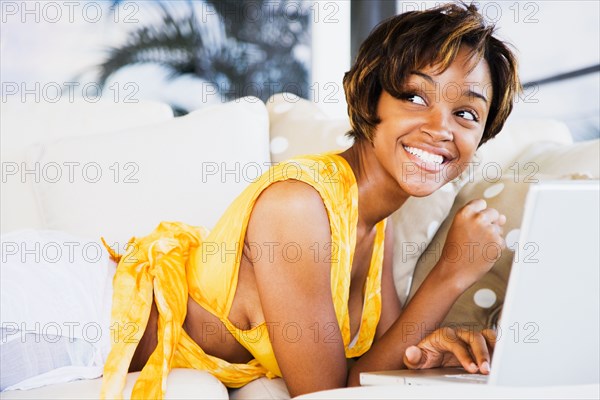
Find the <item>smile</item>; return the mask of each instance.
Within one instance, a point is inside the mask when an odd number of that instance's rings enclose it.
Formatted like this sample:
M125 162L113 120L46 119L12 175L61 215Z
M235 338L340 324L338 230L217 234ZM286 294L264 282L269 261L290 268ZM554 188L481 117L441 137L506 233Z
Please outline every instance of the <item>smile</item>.
M444 157L436 154L430 153L421 149L416 148L407 146L403 146L406 151L411 154L414 155L423 161L429 163L442 164L444 161Z

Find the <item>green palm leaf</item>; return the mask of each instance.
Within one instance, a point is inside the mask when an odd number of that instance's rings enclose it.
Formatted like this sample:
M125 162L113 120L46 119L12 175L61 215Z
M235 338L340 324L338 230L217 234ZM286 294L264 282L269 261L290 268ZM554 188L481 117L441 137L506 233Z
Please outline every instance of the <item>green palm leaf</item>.
M134 64L150 63L161 65L169 71L169 78L190 74L216 84L228 99L249 95L254 95L265 100L274 92L286 89L300 95L307 90L307 70L290 54L296 45L307 41L308 15L299 13L295 15L284 14L286 0L278 9L264 7L264 1L251 0L253 10L261 10L262 18L244 18L244 7L249 2L237 0L206 0L206 4L212 7L219 17L220 31L215 33L215 26L199 20L194 13L193 3L188 1L189 11L186 16L175 18L161 2L150 3L160 8L160 23L142 27L130 33L125 45L108 49L107 59L99 66L99 83L102 87L109 77L121 68ZM123 0L113 0L113 7L118 6ZM278 87L272 87L273 82L279 83Z

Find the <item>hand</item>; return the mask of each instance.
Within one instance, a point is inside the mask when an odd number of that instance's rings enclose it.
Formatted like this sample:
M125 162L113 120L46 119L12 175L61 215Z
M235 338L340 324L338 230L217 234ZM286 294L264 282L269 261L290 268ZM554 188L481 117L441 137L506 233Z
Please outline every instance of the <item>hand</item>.
M456 329L445 327L433 332L415 346L411 346L406 349L403 361L408 369L422 369L442 367L457 367L461 366L470 373L476 373L489 374L491 358L496 341L496 333L490 329L486 329L480 332L476 332L472 330Z
M458 211L450 228L442 253L442 262L461 278L457 281L462 283L464 289L468 288L490 270L501 254L501 250L506 248L502 227L506 221L506 217L493 208L487 208L487 203L482 198L471 201Z

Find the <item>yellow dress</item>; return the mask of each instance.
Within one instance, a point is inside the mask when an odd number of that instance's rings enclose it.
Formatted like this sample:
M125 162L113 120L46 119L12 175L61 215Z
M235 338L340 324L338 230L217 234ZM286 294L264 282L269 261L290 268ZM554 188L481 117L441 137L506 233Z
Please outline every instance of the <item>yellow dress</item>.
M154 299L158 310L158 344L142 371L133 389L132 398L163 398L166 390L166 379L171 368L193 368L210 372L228 387L238 388L261 376L276 377L281 375L269 338L265 321L249 330L240 330L229 321L228 317L236 291L239 268L247 225L256 199L272 183L288 179L295 179L313 186L322 197L329 219L334 253L331 258L331 285L334 308L348 358L360 356L369 349L373 341L381 310L381 277L385 221L378 223L371 262L364 290L364 302L359 333L355 343L351 344L348 305L351 271L356 239L356 229L358 218L358 194L356 180L348 163L339 155L331 153L322 155L299 157L272 167L244 190L229 207L210 233L205 229L175 222L163 222L147 237L130 239L127 253L122 256L113 255L119 262L113 284L114 288L111 327L112 348L105 365L101 397L106 398L121 398L129 366L136 347L144 332ZM255 358L247 364L235 364L206 354L199 345L188 336L182 327L186 315L188 294L202 307L220 319L233 335Z

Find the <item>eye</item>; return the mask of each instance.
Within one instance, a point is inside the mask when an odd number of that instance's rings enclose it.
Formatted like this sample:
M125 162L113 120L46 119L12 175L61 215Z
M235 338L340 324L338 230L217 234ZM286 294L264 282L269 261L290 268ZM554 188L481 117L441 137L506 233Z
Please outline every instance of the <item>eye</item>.
M416 104L423 105L427 105L427 104L423 98L423 97L413 93L409 93L405 95L404 94L403 98L408 101Z
M466 120L471 121L478 122L479 120L476 113L468 110L461 110L456 113L458 116Z

